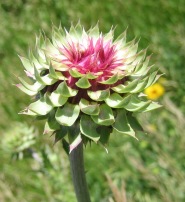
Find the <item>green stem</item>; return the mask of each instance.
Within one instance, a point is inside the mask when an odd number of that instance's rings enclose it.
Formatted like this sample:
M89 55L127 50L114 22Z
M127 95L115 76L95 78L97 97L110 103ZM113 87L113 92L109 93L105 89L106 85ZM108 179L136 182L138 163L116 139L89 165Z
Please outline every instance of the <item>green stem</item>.
M83 151L83 143L80 143L69 155L70 162L71 166L71 171L73 183L77 199L78 202L91 202L89 193L88 188L86 181L84 166Z

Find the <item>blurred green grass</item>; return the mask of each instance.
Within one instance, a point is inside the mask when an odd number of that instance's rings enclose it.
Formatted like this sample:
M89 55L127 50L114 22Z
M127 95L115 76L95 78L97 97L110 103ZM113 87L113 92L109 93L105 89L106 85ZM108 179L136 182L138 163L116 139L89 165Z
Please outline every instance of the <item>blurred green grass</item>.
M27 123L39 128L38 139L33 148L40 156L42 163L37 161L31 156L26 157L19 161L11 161L9 154L0 149L0 201L5 202L28 202L32 201L55 202L59 201L66 202L71 202L75 201L69 170L68 159L59 143L53 148L51 137L43 137L41 133L42 123L37 124L30 118L18 115L19 111L29 103L29 98L11 85L17 83L16 75L23 75L23 68L17 54L27 56L28 47L33 47L35 42L35 36L42 29L49 37L53 22L57 27L60 23L67 28L70 26L71 22L75 23L79 20L87 29L99 21L100 30L108 31L112 25L116 26L115 35L122 33L128 26L128 40L136 36L140 39L140 49L149 46L148 53L153 53L151 63L155 63L165 75L165 82L166 92L160 102L164 105L163 109L151 113L143 114L140 119L149 135L138 134L140 142L127 137L116 137L111 139L108 154L100 147L95 145L86 149L86 161L87 177L91 192L93 201L107 201L112 195L104 174L109 174L117 186L121 187L121 181L124 180L126 187L127 201L140 202L160 201L171 202L185 202L185 176L184 149L185 137L183 136L185 121L184 115L185 111L185 89L184 80L185 70L184 66L185 56L185 28L184 24L185 18L185 8L183 0L163 0L151 1L143 0L139 1L135 0L126 1L120 0L104 0L100 1L92 0L83 0L79 1L71 0L56 1L52 0L17 0L13 3L9 0L0 0L0 71L0 105L0 134L2 140L9 135L20 133L19 130L15 130L17 122Z

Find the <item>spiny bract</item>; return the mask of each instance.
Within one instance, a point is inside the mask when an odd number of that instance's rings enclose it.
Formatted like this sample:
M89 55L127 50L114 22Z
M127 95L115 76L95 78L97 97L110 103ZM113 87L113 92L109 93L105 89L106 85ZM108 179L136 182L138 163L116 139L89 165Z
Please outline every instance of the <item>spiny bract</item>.
M46 121L44 133L55 134L56 141L64 138L67 134L70 146L70 151L78 145L82 141L85 143L92 141L106 145L110 135L121 134L125 134L135 137L135 131L142 129L133 115L134 113L150 111L156 108L160 107L157 103L147 100L141 92L156 82L160 75L157 75L157 69L153 66L148 66L150 56L146 58L146 50L137 51L139 43L134 40L130 42L126 42L126 31L115 40L113 40L114 31L112 29L105 35L100 33L97 25L86 32L79 22L76 26L72 25L69 31L61 28L53 28L52 39L50 40L41 34L36 41L35 51L29 53L29 59L20 56L20 58L25 68L26 75L34 82L31 85L19 77L20 83L16 86L29 95L36 97L36 101L30 104L26 109L21 112L23 114L46 118Z

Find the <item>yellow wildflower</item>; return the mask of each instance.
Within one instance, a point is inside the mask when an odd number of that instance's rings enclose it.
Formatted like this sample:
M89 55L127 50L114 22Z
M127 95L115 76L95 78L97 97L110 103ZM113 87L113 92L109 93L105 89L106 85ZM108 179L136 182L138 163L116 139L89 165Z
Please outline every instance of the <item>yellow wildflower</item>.
M163 86L161 84L157 83L147 88L144 93L146 94L148 99L155 100L162 96L164 94L165 90Z

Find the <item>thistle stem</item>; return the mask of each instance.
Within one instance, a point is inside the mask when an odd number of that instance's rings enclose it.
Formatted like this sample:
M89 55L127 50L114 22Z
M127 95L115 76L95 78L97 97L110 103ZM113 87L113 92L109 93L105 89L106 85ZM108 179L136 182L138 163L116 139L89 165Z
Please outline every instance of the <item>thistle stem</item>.
M84 165L83 152L83 143L80 143L69 155L70 162L71 166L71 171L74 188L75 189L76 197L78 202L91 202L90 197L86 180L85 173Z

